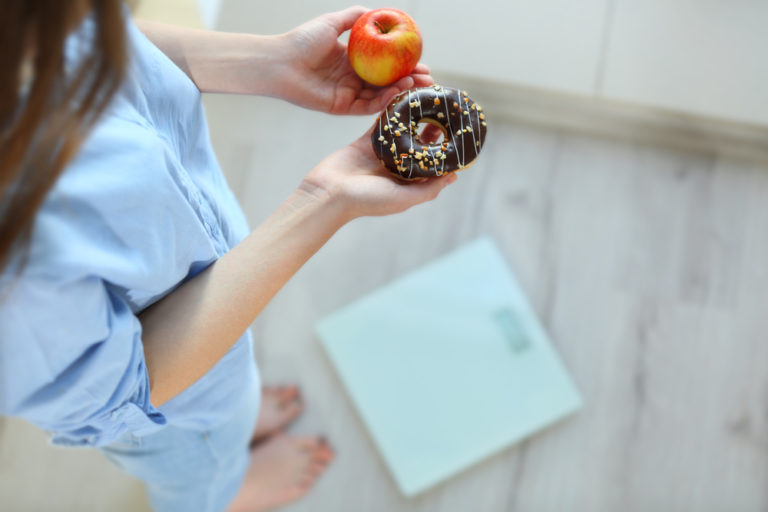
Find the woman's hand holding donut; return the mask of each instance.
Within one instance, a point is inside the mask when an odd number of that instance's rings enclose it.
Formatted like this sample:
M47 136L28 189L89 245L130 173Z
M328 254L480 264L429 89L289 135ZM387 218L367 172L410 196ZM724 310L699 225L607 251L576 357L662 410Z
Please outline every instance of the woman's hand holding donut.
M340 206L343 211L345 221L364 216L382 216L401 212L413 206L436 198L442 189L456 180L456 173L440 177L424 179L411 182L400 181L392 176L375 157L370 141L370 130L367 133L349 145L331 154L310 171L301 183L300 190Z
M385 88L371 86L359 78L349 63L345 44L338 40L340 35L351 28L354 23L368 9L358 6L320 16L303 24L280 37L283 51L279 58L285 66L278 71L275 78L275 95L302 107L334 114L366 115L376 113L383 109L390 98L405 89L430 85L434 82L426 65L420 63L410 75Z

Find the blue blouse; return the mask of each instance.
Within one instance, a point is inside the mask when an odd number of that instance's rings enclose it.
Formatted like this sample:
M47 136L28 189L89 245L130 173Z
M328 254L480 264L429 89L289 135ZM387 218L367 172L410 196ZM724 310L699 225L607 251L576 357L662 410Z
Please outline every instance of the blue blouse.
M64 171L36 216L28 263L19 278L8 268L0 280L0 414L22 417L51 432L53 444L100 446L111 442L127 432L142 436L157 431L169 422L180 427L207 429L226 419L242 395L257 379L250 333L246 333L206 376L157 409L151 404L138 313L214 262L248 234L248 225L219 168L209 140L207 124L196 86L128 20L130 60L127 80L73 162ZM88 23L68 43L69 58L76 60L88 35Z

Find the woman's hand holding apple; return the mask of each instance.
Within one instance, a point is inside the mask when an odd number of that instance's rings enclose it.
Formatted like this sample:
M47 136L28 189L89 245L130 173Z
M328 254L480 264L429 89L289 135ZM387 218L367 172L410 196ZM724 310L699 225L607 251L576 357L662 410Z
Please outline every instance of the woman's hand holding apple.
M379 112L394 95L409 88L431 85L434 81L429 74L429 69L424 64L416 64L411 71L386 87L377 87L363 81L355 71L350 63L346 45L338 40L340 35L351 28L361 16L375 12L361 7L351 7L344 10L319 16L278 37L280 42L275 64L273 95L303 107L333 114L365 115ZM419 36L419 55L421 42Z

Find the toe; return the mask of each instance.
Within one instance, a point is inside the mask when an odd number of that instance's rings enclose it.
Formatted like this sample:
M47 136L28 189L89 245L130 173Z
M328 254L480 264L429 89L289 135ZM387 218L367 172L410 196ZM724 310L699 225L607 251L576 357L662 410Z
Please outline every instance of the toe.
M313 452L322 446L326 444L325 438L321 436L319 437L304 437L296 438L297 444L303 451L309 452Z
M251 449L251 463L242 488L230 510L268 510L299 498L309 490L327 467L327 463L314 460L315 451L329 450L318 437L294 437L281 432L277 432Z
M312 460L316 462L327 463L334 459L334 454L332 450L328 448L320 449L315 451L312 455Z
M285 405L300 400L300 392L298 386L283 386L278 389L279 400L281 404Z
M314 462L308 467L307 471L309 475L316 478L328 468L328 463L322 463Z
M279 410L281 401L279 389L274 387L266 387L262 389L262 395L260 407L262 412L269 410Z
M261 407L258 421L252 436L252 443L255 443L285 428L303 412L303 406L298 387L294 386L273 386L263 388Z
M281 423L286 424L290 423L300 415L303 411L303 404L296 401L292 401L287 404L282 408L280 412L281 418Z
M302 491L300 492L305 492L314 484L315 478L309 475L305 475L300 477L297 483L297 487Z

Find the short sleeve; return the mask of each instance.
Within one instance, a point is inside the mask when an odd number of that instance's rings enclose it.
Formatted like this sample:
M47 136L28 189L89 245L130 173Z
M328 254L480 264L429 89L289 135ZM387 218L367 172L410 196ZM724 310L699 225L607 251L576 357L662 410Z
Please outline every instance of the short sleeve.
M149 401L149 383L141 339L141 324L123 299L97 276L82 277L73 282L57 281L36 277L20 276L3 288L4 293L0 300L0 414L22 417L51 433L53 444L99 446L108 444L126 432L145 436L160 429L166 424L165 418Z

